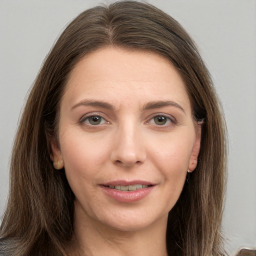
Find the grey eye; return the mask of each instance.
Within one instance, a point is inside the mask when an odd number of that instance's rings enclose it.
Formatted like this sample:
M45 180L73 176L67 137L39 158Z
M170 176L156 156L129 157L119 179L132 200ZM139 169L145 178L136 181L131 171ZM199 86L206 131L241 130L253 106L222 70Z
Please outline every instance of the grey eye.
M101 123L101 120L102 118L98 116L93 116L88 118L89 123L93 125L97 125Z
M157 125L161 125L159 126L164 125L169 121L170 123L170 118L167 118L169 117L158 115L160 116L156 116L152 119L154 119L154 123Z
M105 123L105 119L103 117L96 115L95 116L91 116L84 118L83 122L89 125L94 125L92 126L100 125L104 123Z

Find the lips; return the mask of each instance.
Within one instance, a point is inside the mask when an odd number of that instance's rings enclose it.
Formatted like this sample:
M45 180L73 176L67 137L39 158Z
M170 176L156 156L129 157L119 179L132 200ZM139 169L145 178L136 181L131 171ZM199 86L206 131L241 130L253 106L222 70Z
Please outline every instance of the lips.
M146 181L114 181L100 185L104 193L108 196L117 201L122 202L131 202L138 201L144 198L148 195L149 195L155 186L156 185Z
M112 185L106 186L112 189L114 189L122 191L134 191L144 188L146 188L153 185L144 185L140 184L137 184L133 185L129 185L125 186L121 185L115 185L117 186Z

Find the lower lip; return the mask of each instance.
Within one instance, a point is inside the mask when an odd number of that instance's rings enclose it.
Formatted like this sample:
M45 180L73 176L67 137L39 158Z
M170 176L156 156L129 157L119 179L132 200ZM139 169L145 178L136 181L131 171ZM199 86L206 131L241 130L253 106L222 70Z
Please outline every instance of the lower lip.
M103 186L101 186L101 187L106 194L117 201L122 202L135 202L140 200L144 198L153 190L154 186L152 186L145 188L140 189L133 191L124 191L118 190Z

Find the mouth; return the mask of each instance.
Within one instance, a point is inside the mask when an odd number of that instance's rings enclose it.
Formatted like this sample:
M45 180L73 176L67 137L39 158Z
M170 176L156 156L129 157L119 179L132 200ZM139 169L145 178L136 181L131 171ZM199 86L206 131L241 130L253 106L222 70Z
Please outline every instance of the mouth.
M107 196L116 201L124 203L130 203L134 202L139 201L151 194L157 184L153 184L147 181L137 180L130 181L122 180L115 180L117 181L113 181L106 183L100 185L102 189L102 190Z
M103 185L103 186L108 188L117 190L122 191L134 191L146 188L152 187L153 185L136 184L135 184L133 185Z

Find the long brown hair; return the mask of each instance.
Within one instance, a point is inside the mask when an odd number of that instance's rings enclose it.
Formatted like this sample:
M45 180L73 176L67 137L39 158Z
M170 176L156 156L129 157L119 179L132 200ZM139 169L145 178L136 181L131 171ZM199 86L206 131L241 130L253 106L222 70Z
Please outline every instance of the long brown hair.
M221 228L225 182L226 155L225 138L225 127L216 95L208 72L194 43L182 27L173 18L151 5L132 1L123 1L112 4L107 7L95 7L82 13L65 29L48 56L38 76L29 96L18 130L13 150L10 175L11 179L10 192L8 204L0 230L1 240L0 252L14 256L65 255L65 245L73 236L73 206L74 196L67 182L64 171L58 171L53 168L50 156L49 138L56 135L58 123L59 104L69 75L75 64L86 54L107 45L155 52L170 60L184 79L193 110L195 119L203 122L201 146L198 165L186 184L178 201L169 214L166 241L169 255L190 256L225 255L222 245Z

